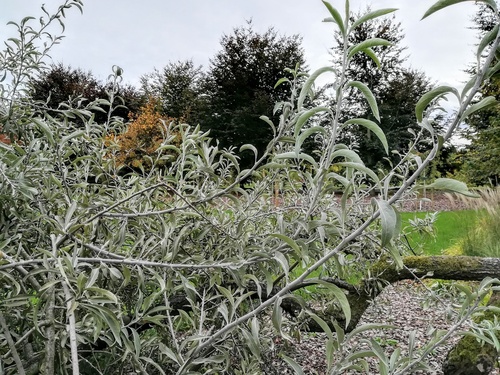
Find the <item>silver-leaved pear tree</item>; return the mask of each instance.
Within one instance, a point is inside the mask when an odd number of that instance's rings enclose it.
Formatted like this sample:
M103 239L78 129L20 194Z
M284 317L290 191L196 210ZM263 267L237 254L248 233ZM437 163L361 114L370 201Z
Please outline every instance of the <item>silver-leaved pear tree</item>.
M347 0L344 14L325 1L326 21L338 31L343 45L341 65L305 74L298 67L287 71L295 78L280 80L277 84L290 85L292 94L288 101L277 103L278 124L263 116L263 126L269 126L275 136L260 155L251 144L241 148L254 156L254 165L242 170L232 150L220 149L208 134L189 124L163 124L165 137L150 164L162 166L142 175L124 171L115 160L117 149L115 137L125 131L128 123L111 115L121 101L117 94L123 71L115 66L107 87L108 100L63 102L56 111L29 97L30 84L45 68L49 50L60 41L67 13L83 7L82 0L67 0L53 13L42 7L43 16L12 23L17 35L7 40L0 56L0 282L0 374L264 374L275 336L293 345L298 334L313 330L325 332L327 374L342 374L349 370L367 370L367 358L374 358L380 374L406 374L419 369L429 369L426 359L434 349L462 332L464 323L470 325L470 335L500 348L493 332L499 325L492 321L488 329L473 322L472 315L494 308L480 303L492 289L497 290L500 260L488 258L407 256L399 241L401 222L397 207L402 198L418 190L417 179L442 146L469 115L494 103L492 97L473 102L481 83L500 71L498 25L479 42L477 73L462 91L446 86L437 87L420 98L415 111L420 128L409 151L392 170L384 173L368 169L355 151L338 140L354 126L367 128L389 154L391 148L379 126L379 111L371 89L363 83L346 79L346 71L355 54L365 53L377 63L376 47L388 45L384 39L371 39L349 46L349 35L365 22L387 14L396 9L373 10L353 21ZM359 325L361 314L385 286L401 279L424 277L479 280L475 287L462 286L461 307L450 315L454 321L449 332L434 331L429 342L409 343L410 351L396 351L390 356L372 339L361 352L344 350L350 341L359 339L367 329L392 329L387 324ZM437 134L428 118L445 95L454 96L461 103L445 134ZM358 118L343 119L344 102L351 91L358 90L371 109L373 120ZM314 106L315 79L327 72L334 86L333 106ZM461 182L439 178L429 188L471 194ZM416 152L421 139L432 140L432 150L424 160ZM440 0L423 17L464 0ZM297 374L304 373L298 363L284 352L282 358ZM315 303L303 289L310 286L324 303ZM106 121L95 122L95 109L109 114ZM483 0L494 14L498 17L497 4L492 0ZM305 152L304 142L314 145L314 150ZM275 195L277 185L282 189L278 200Z

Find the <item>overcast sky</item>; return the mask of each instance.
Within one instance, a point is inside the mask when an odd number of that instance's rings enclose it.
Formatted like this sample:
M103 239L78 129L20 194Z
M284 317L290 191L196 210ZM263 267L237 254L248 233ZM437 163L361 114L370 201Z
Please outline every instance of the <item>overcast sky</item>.
M321 21L330 15L320 0L86 0L83 16L75 9L68 13L66 39L52 51L54 61L92 71L99 79L105 79L110 72L112 65L117 64L124 69L125 81L136 84L140 76L162 67L171 61L191 59L198 65L208 66L209 60L220 48L220 39L224 33L229 34L234 27L245 25L245 20L252 19L255 29L262 32L272 25L279 32L287 35L298 34L302 36L307 62L312 70L328 64L330 59L328 51L333 45L334 24ZM425 12L436 0L351 0L351 10L359 10L369 5L374 9L397 7L396 17L402 24L406 37L405 42L410 56L409 65L422 70L433 80L439 83L460 86L467 77L463 71L473 60L476 32L470 29L472 16L477 8L472 1L456 5L420 21ZM47 9L55 9L59 2L54 0L0 0L0 34L3 40L14 35L15 29L5 24L11 20L18 21L26 15L38 17L42 15L40 8L42 3L47 3ZM343 12L344 0L332 0L331 4Z

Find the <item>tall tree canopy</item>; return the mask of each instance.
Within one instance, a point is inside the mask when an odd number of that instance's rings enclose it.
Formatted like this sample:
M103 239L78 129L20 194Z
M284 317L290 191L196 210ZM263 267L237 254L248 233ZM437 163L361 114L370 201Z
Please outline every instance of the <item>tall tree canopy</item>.
M406 47L402 46L404 35L401 25L394 17L384 17L370 20L359 25L350 35L348 41L348 48L365 40L375 38L387 40L391 44L372 47L371 51L354 55L351 64L347 69L347 78L354 81L358 81L370 87L379 105L380 121L376 120L371 113L370 106L358 89L353 86L347 94L345 113L347 118L368 118L379 123L380 127L384 132L391 149L395 150L402 154L408 150L408 144L414 136L407 130L412 127L417 133L420 128L417 123L414 112L415 105L420 97L431 88L430 82L423 72L407 68L403 65L407 58L405 54ZM380 163L387 155L382 145L369 129L358 127L350 127L345 137L358 148L361 158L368 166L373 167ZM338 68L342 64L340 59L344 46L339 34L336 35L338 46L333 49L334 62ZM362 14L358 14L353 18L359 18ZM372 52L376 54L377 58L373 58Z
M66 109L69 105L61 106L61 103L72 103L78 106L87 104L100 99L107 100L108 96L107 92L108 88L105 84L99 81L91 72L58 63L52 65L41 73L37 78L32 80L29 93L30 97L36 101L43 102L47 108L52 109L50 113L55 114L57 109ZM133 86L127 85L121 85L118 94L121 98L123 105L117 106L112 113L113 116L118 116L125 119L128 117L129 112L136 113L144 101L139 93ZM105 111L99 110L93 111L95 117L95 121L101 123L107 120L108 115Z
M483 111L475 114L469 118L468 123L469 127L467 136L470 142L463 154L463 165L461 171L464 178L470 183L478 185L487 185L492 184L497 186L500 182L500 106L497 104ZM492 31L495 25L495 20L486 6L481 6L478 12L474 18L475 26L481 39L485 37L488 33ZM494 97L497 101L500 99L500 74L496 73L481 87L479 99L490 96ZM475 74L477 68L470 69L470 73Z
M163 114L171 118L181 119L186 123L194 124L199 121L202 99L202 85L204 77L201 66L196 67L192 60L169 62L162 70L155 69L154 72L145 75L141 77L141 90L148 96L158 97L161 103Z
M271 128L258 117L265 115L276 121L278 116L272 113L275 103L285 100L290 94L290 87L285 85L274 88L278 80L286 75L285 68L294 68L298 63L303 69L305 64L304 52L301 46L301 38L297 35L289 36L279 35L272 27L262 34L255 31L249 21L246 27L235 28L231 34L224 35L221 40L221 49L211 60L205 84L208 103L204 117L201 123L203 128L211 131L211 135L219 141L222 147L238 147L247 143L253 144L261 156L272 137ZM253 155L248 151L240 155L244 166L248 166L253 160Z

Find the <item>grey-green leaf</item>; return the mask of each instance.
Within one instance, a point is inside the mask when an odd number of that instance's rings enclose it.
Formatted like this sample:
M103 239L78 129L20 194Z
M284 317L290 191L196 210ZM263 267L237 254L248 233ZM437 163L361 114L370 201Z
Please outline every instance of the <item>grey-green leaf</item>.
M496 39L499 29L499 25L497 24L497 25L483 37L479 44L476 56L479 61L480 58L482 53L487 46Z
M370 120L359 118L355 118L357 119L351 119L345 122L344 125L357 124L362 126L374 133L381 142L384 147L384 149L387 155L389 153L388 144L386 137L382 129L374 122Z
M358 163L348 162L340 162L334 164L336 165L354 169L364 173L371 177L376 183L379 183L379 179L377 175L370 169L362 164Z
M374 61L378 69L379 68L380 70L381 64L379 59L376 55L374 51L370 48L367 48L363 50L363 54L364 53Z
M432 101L443 96L448 93L451 93L455 94L457 98L460 98L458 91L454 88L450 86L440 86L431 90L422 96L417 103L415 109L417 121L421 122L423 118L423 113L425 109Z
M306 97L311 93L312 87L315 81L318 77L320 75L326 72L330 72L335 73L335 70L331 67L322 67L324 68L320 68L311 74L306 81L301 89L298 99L297 106L298 111L302 110L303 104L305 100Z
M352 30L363 23L375 18L391 13L399 9L395 8L384 8L386 9L382 9L367 13L358 19L352 24L351 29Z
M357 53L361 51L363 51L369 48L379 46L390 46L391 44L390 42L384 39L380 38L372 38L364 41L350 48L349 49L348 57L349 59Z
M369 105L373 115L378 121L380 121L380 117L377 103L375 97L369 87L365 84L361 82L357 81L352 81L347 84L348 87L351 86L356 88L361 91L362 95L363 94L367 101Z
M340 14L331 4L325 1L323 1L324 5L326 6L330 13L332 17L330 18L325 19L324 22L335 22L338 26L343 37L347 36L346 35L346 31L344 25L344 23Z
M463 120L464 120L469 116L474 113L478 111L492 106L498 103L497 102L495 98L496 97L490 96L484 98L479 102L467 108L464 112L461 118Z
M345 317L346 322L345 323L345 328L349 325L351 317L351 309L348 301L344 291L337 286L333 284L323 280L319 279L315 279L316 282L328 288L330 292L332 292L340 306Z
M426 187L432 189L441 190L458 193L466 196L478 198L481 197L477 194L469 191L467 185L463 182L452 179L446 178L438 178L431 184Z
M282 358L294 371L296 375L305 375L301 366L296 363L293 359L283 354L282 353Z
M305 123L313 116L318 113L320 112L331 111L330 108L326 107L315 107L300 115L297 120L294 131L295 131L295 136L297 136Z
M381 236L381 246L384 247L390 243L391 239L395 237L398 233L400 229L401 222L399 218L399 214L386 200L380 200L372 199L377 205L379 210L381 222L382 231Z
M446 7L456 4L468 1L476 1L474 0L440 0L437 2L427 10L422 19L424 19L434 13ZM497 8L496 4L494 0L478 0L475 2L482 2L488 5L496 12Z

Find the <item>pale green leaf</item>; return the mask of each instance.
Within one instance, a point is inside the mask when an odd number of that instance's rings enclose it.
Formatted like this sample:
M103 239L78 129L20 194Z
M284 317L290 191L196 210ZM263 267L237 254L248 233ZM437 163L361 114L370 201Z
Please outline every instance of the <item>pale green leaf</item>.
M31 120L35 123L45 136L47 140L48 140L50 145L54 145L55 143L52 130L50 128L46 123L46 122L40 119L34 118Z
M499 30L499 26L497 23L494 28L490 31L484 35L479 44L476 55L477 58L479 62L479 60L485 48L496 39Z
M351 150L342 149L336 151L332 153L332 156L330 160L332 161L337 157L343 157L351 161L356 163L363 164L363 163L358 154L355 152Z
M317 164L313 157L307 154L302 153L290 152L284 152L286 153L279 154L275 156L275 159L292 159L303 160L308 162L317 168Z
M242 152L246 150L251 150L253 153L256 161L258 156L258 151L256 147L254 145L250 144L245 144L241 146L239 151Z
M320 133L325 134L326 132L324 127L319 126L315 126L310 128L309 128L302 132L298 137L296 142L295 151L296 153L300 153L300 149L305 140L310 136L314 134Z
M356 88L361 91L361 92L367 101L371 109L373 116L379 121L380 121L380 117L377 103L375 97L369 87L363 83L358 81L352 81L347 84L348 87L351 86Z
M294 240L287 236L282 234L276 233L269 235L272 237L278 238L284 242L294 250L295 252L300 253L300 248L296 242Z
M476 82L477 78L475 75L474 77L469 80L465 85L462 91L461 95L461 99L464 99L467 93L469 92ZM500 61L498 64L500 68Z
M324 5L326 6L330 13L332 17L326 19L322 22L333 22L337 24L339 28L341 34L344 38L346 35L346 30L344 26L344 22L340 14L329 2L323 1Z
M294 132L295 136L297 136L301 130L303 126L311 117L320 112L324 112L326 111L331 112L330 108L326 107L316 107L307 111L299 116L296 123L294 128Z
M362 51L364 53L373 60L376 65L379 70L381 66L381 64L379 59L376 55L374 51L370 48L367 48Z
M61 146L65 144L65 143L74 138L77 138L82 136L85 135L85 131L81 130L73 132L72 133L68 135L61 138L60 144Z
M330 292L334 295L341 308L344 315L346 321L344 326L347 328L350 322L351 318L351 309L347 298L344 291L337 286L324 280L318 279L310 279L327 288L328 288Z
M481 110L488 108L497 104L495 97L491 96L489 96L484 98L479 102L467 108L464 112L461 118L463 120L464 120L469 116L474 113Z
M488 5L496 12L497 8L496 4L494 0L444 0L440 0L437 2L427 10L422 19L424 19L434 13L446 7L456 4L468 1L482 2Z
M301 366L296 363L293 359L283 354L281 356L284 361L293 369L296 375L305 375L305 374Z
M321 328L326 335L329 340L333 338L332 332L326 321L321 318L312 312L307 310L306 311L306 312Z
M273 122L266 116L260 116L259 118L263 121L267 123L271 128L273 132L274 135L276 135L276 128Z
M246 344L250 350L253 355L257 358L260 358L261 355L260 344L257 337L256 339L245 327L240 327L240 330L245 340Z
M454 88L449 86L440 86L433 89L428 92L421 97L417 103L415 109L417 119L420 123L423 118L423 112L432 101L439 98L448 93L454 93L458 99L459 97L458 91Z
M370 12L364 15L355 21L351 26L351 30L353 30L358 26L372 19L374 19L387 14L394 12L399 9L395 8L384 8L386 9L382 9Z
M351 119L345 122L344 125L357 124L362 126L366 128L376 135L377 137L381 142L383 146L386 153L387 155L389 152L388 143L385 135L382 129L374 122L370 120L359 118L355 118L357 119Z
M348 57L349 59L357 53L366 50L366 49L378 46L390 46L391 44L390 42L384 39L380 38L371 38L359 43L356 45L349 48L348 53Z
M110 291L106 289L95 287L89 287L85 289L88 290L86 291L92 292L105 298L106 301L110 303L118 303L117 296Z
M275 89L280 85L285 82L289 82L291 81L287 78L285 77L281 77L283 78L280 78L277 82L274 87Z
M477 194L469 191L467 185L463 182L452 179L446 178L438 178L431 184L425 187L431 189L440 190L457 193L466 196L477 198L481 197Z
M340 162L333 164L340 166L348 168L352 168L370 176L371 179L377 183L379 183L379 179L377 175L370 169L362 164L358 163L348 162Z
M311 94L313 84L318 77L319 76L324 73L329 72L335 73L335 70L331 67L322 67L324 68L320 68L311 74L306 81L302 87L298 98L297 104L297 108L300 112L303 108L303 104L307 96Z
M381 221L382 232L381 230L381 246L384 247L388 245L392 239L399 233L401 222L399 214L387 201L383 200L372 199L372 203L373 202L377 204L379 212Z
M272 321L273 325L277 332L281 333L282 331L282 320L283 318L282 313L281 302L281 298L279 298L275 301L272 316Z

